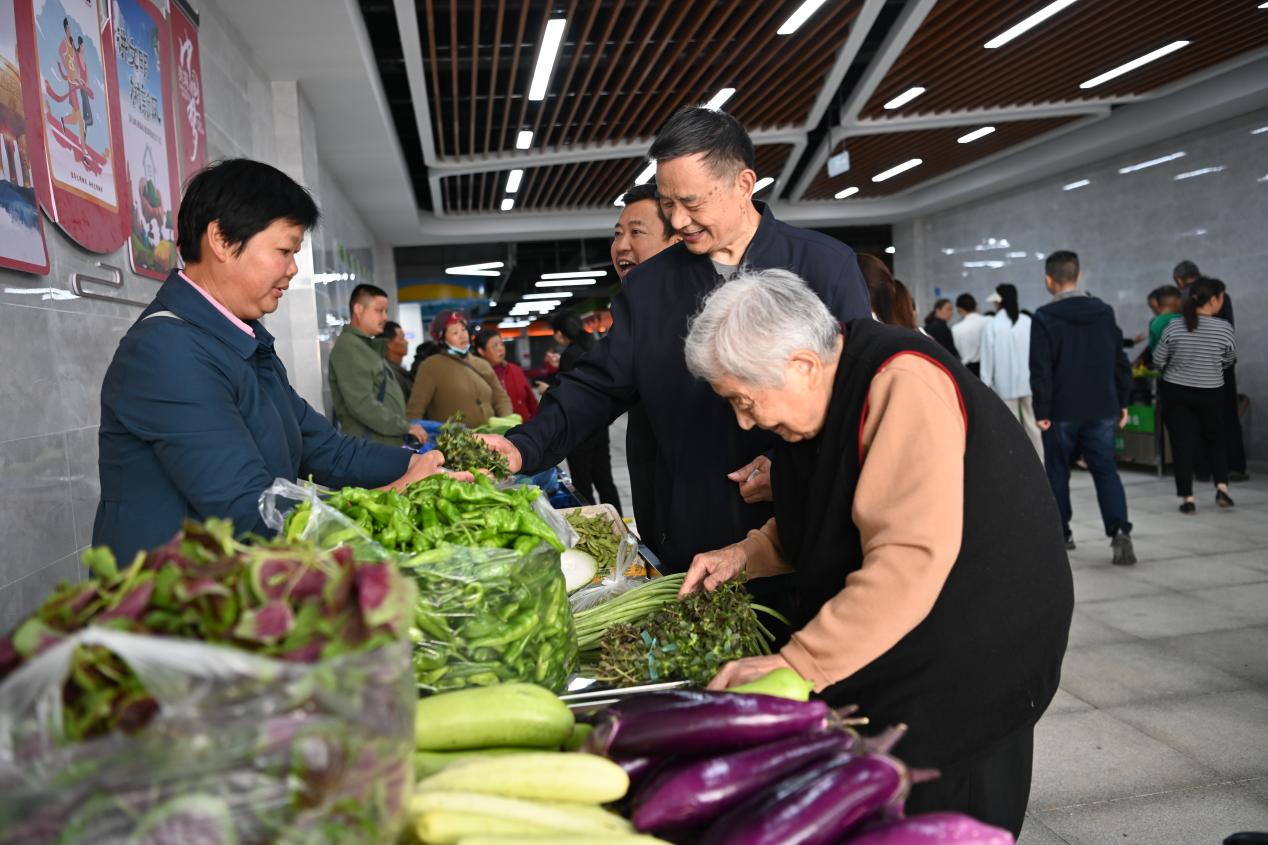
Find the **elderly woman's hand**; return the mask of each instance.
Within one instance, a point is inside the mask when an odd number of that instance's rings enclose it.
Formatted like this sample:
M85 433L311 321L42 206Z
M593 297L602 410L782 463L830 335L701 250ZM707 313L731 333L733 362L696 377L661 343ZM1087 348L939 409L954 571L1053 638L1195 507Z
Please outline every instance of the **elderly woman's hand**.
M751 657L729 662L724 665L707 687L708 690L724 690L757 680L775 670L781 668L793 668L780 654Z
M433 450L424 454L416 454L411 457L406 473L395 481L381 489L390 489L402 492L410 485L427 477L447 471L443 467L445 457L439 450ZM470 472L447 472L450 476L458 480L471 482L475 479Z
M712 592L724 583L734 579L744 572L747 555L738 545L732 545L718 550L702 553L695 556L688 570L679 594L680 598L696 591L702 585L708 591Z
M750 504L773 501L773 494L771 486L771 460L765 455L759 455L750 463L728 475L728 479L737 483L743 501Z

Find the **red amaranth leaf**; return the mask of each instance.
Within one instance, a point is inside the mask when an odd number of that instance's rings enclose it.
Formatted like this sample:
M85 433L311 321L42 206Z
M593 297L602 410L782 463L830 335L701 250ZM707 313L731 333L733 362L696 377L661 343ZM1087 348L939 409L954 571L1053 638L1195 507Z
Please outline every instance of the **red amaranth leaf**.
M254 562L251 567L251 585L259 598L267 602L281 599L285 596L287 587L300 564L292 559L271 558Z
M277 642L288 634L294 626L295 618L290 606L280 602L273 602L259 608L244 610L234 630L234 636L240 639L269 644Z
M380 562L361 565L357 570L355 577L359 607L367 626L375 627L395 620L398 610L397 603L392 600L394 588L399 586L393 580L395 573L392 564Z
M122 618L134 620L139 619L148 606L155 587L154 577L144 577L112 608L107 610L98 616L96 621L103 622L111 619Z
M308 599L321 597L329 581L329 575L317 568L308 567L300 574L291 591L290 597L293 602L299 602Z
M229 596L233 593L225 583L210 578L199 577L179 582L174 586L174 594L181 603L188 603L198 598L210 596Z

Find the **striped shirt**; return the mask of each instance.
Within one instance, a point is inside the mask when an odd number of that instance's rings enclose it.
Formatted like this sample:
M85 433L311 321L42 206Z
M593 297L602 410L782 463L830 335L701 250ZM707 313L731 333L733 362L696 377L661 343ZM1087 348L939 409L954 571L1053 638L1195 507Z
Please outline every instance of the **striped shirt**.
M1174 320L1166 326L1153 354L1154 365L1163 371L1163 380L1173 384L1197 388L1221 388L1224 383L1224 370L1232 366L1236 360L1234 328L1224 319L1202 315L1195 331L1189 331L1183 318Z

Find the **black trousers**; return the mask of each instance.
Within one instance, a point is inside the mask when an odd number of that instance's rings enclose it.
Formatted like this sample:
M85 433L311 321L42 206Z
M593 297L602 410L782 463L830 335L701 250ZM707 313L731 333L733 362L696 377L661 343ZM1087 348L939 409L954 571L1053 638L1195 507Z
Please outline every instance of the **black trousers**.
M659 554L660 538L656 516L655 478L658 447L651 424L643 405L639 403L630 408L627 417L626 457L634 512L639 537L655 553Z
M1015 838L1020 833L1029 799L1032 773L1034 733L1033 727L1027 727L1013 735L1000 746L965 770L914 786L906 803L907 815L940 811L954 811L967 814L983 822L1009 830ZM897 754L901 754L901 742Z
M613 505L623 517L623 511L613 476L610 453L609 433L605 428L601 433L589 439L567 456L567 463L576 494L586 504L597 504L601 502Z
M1238 391L1235 368L1230 368L1224 371L1224 386L1221 392L1221 401L1223 412L1223 426L1227 461L1230 472L1246 473L1246 460L1243 435L1238 406ZM1212 474L1211 461L1208 448L1200 446L1195 465L1196 474L1201 478Z
M1224 388L1194 388L1161 381L1160 385L1164 422L1170 437L1174 458L1174 472L1177 495L1184 497L1193 496L1193 478L1198 457L1204 452L1208 456L1211 475L1215 484L1228 483L1229 472L1224 415Z

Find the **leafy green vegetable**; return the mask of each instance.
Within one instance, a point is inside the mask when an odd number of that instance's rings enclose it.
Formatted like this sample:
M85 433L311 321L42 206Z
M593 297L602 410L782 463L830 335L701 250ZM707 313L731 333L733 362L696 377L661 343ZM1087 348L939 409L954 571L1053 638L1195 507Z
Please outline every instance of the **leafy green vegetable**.
M451 470L477 472L482 470L490 472L499 479L507 478L511 473L507 458L491 449L464 424L461 412L457 412L442 425L436 437L436 447L445 457L445 466Z
M613 532L611 521L603 515L585 516L579 510L568 514L566 519L578 536L577 548L592 556L599 565L598 579L613 572L620 540Z

